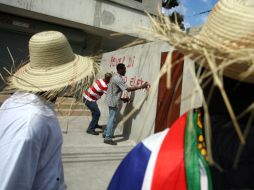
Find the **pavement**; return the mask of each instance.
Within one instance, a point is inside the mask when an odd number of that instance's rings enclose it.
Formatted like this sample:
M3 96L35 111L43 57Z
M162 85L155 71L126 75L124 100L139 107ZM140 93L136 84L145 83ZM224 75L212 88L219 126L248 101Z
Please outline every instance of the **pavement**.
M91 116L65 116L63 117L59 116L60 125L63 133L63 139L62 156L64 168L65 182L68 190L103 190L107 189L107 187L117 167L126 154L135 146L135 141L127 140L122 136L121 132L116 130L115 133L116 138L114 140L119 144L115 146L103 143L102 133L99 135L91 135L86 133L86 129L91 119ZM101 118L99 125L106 125L106 119ZM102 130L97 129L98 132L102 132Z

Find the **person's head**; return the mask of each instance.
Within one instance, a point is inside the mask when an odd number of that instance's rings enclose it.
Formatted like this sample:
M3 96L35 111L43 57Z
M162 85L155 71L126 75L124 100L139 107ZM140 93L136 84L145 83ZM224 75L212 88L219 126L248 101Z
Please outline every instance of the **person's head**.
M109 83L112 76L112 74L110 73L106 73L104 77L104 78L107 84L108 83Z
M123 76L125 76L126 70L126 68L124 64L120 63L121 64L118 64L116 68L118 73Z
M10 87L20 91L33 93L40 94L43 92L49 96L56 96L67 89L67 86L72 92L76 92L78 90L82 90L81 86L84 86L88 83L92 82L96 72L94 61L92 58L82 56L74 54L72 49L68 41L64 35L60 32L56 31L47 31L38 33L32 36L29 42L29 49L30 59L29 63L25 65L18 70L11 76L10 81Z

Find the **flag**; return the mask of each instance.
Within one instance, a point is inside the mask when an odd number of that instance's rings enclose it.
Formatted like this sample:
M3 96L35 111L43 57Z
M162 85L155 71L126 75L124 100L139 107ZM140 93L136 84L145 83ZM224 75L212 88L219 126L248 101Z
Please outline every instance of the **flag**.
M135 146L127 155L120 164L112 178L107 190L162 190L166 189L175 190L212 190L210 172L205 157L206 156L204 139L201 140L202 130L199 119L200 119L198 113L194 113L189 114L185 114L174 123L170 129L167 129L162 132L152 135ZM202 142L202 148L200 145Z

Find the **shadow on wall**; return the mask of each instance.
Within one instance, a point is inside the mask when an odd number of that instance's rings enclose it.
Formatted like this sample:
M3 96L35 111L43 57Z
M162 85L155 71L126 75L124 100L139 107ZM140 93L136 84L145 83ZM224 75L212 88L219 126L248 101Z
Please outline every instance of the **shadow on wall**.
M131 133L131 132L133 121L137 116L142 108L144 104L144 102L143 102L139 109L135 110L135 111L132 115L123 125L122 135L116 136L117 137L123 137L120 139L116 140L116 142L120 142L123 141L128 140ZM130 97L131 101L127 104L122 115L121 113L118 117L119 118L118 123L131 112L134 108L133 101L135 96L135 92L132 92Z

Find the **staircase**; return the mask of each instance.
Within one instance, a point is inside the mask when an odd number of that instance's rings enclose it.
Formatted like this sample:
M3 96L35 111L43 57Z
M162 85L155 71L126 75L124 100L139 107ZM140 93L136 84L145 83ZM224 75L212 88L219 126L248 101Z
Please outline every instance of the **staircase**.
M113 140L117 141L118 145L114 146L103 143L102 130L96 128L96 131L100 132L100 135L90 135L85 132L88 126L92 116L86 116L82 117L78 116L68 116L62 117L60 116L58 117L63 134L62 158L64 167L65 177L65 182L67 186L67 190L69 189L74 190L102 190L106 189L114 173L121 161L126 155L136 144L134 141L124 139L120 131L115 131L116 138ZM102 118L102 122L100 124L105 126L106 119Z
M10 95L8 94L0 94L0 107L1 105Z
M57 116L90 116L91 114L90 112L85 105L81 102L75 102L77 101L73 98L67 97L58 97L55 103L56 105L55 110L57 114ZM0 105L10 96L12 96L9 94L0 94Z
M77 148L78 147L63 147L62 151L62 155L63 163L66 164L74 163L95 162L116 161L121 161L131 149L134 146L128 145L124 145L126 146L118 146L108 147L100 146L102 147L97 146L91 147L93 146L85 146Z
M56 105L55 110L58 116L90 116L91 114L90 112L85 105L81 102L75 102L77 101L73 98L67 97L58 97L55 103Z

